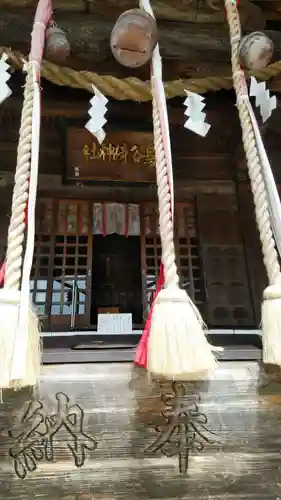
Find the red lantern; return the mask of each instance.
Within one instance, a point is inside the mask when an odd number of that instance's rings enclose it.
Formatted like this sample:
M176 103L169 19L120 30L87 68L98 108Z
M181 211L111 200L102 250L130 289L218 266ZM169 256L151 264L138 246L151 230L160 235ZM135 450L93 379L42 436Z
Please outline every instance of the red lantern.
M51 23L49 27L46 31L46 38L45 55L47 59L55 61L62 61L66 60L70 53L70 45L68 41L64 31L56 26L55 23Z
M112 31L110 43L112 52L118 62L127 67L134 68L142 66L148 62L151 58L153 50L157 42L157 27L155 19L141 9L133 9L125 12L119 17Z

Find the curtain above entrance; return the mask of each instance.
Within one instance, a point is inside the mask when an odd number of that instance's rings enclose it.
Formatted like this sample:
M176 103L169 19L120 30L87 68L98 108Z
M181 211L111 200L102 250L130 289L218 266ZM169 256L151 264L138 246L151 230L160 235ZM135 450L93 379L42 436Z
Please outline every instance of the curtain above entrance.
M140 236L140 223L139 206L135 204L104 203L93 203L93 234L101 234L105 236L111 234L117 234L127 236Z

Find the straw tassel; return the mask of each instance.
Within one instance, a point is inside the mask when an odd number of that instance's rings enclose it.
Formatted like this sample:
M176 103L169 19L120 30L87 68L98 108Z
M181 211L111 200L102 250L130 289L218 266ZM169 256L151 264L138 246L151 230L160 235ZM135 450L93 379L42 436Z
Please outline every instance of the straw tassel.
M154 305L160 291L164 285L164 270L162 261L160 265L159 276L155 292L154 293L152 302L149 313L139 344L138 344L134 360L134 363L141 367L146 368L147 366L147 356L148 342L151 325L152 316L154 309Z
M172 162L166 101L162 78L162 64L158 44L154 50L151 68L151 74L153 105L153 118L154 140L156 163L156 173L158 193L160 234L162 247L162 260L164 269L165 287L161 290L156 298L151 317L151 328L148 336L147 353L147 370L152 374L158 377L181 380L189 379L194 380L202 377L216 368L216 360L208 343L205 335L203 321L198 310L185 291L180 288L175 256L173 218L174 220L174 196ZM142 8L153 17L153 12L150 5L149 0L142 0L140 3Z
M40 64L42 57L44 45L45 26L49 21L51 14L51 0L39 0L36 12L32 35L30 59L25 68L27 72L17 155L17 161L10 222L9 226L7 252L5 267L4 287L0 291L0 317L6 320L1 323L0 332L0 388L17 388L37 385L40 373L40 363L41 359L39 321L35 311L29 300L29 286L34 247L35 219L35 208L37 191L40 119ZM27 214L27 232L25 253L23 250L26 223Z
M225 5L230 34L233 81L237 97L237 106L242 130L242 134L248 169L254 201L256 218L259 231L264 261L270 285L265 290L263 295L262 318L263 362L281 366L281 275L276 246L280 239L279 233L281 225L279 200L277 200L277 195L274 191L274 181L255 118L250 102L244 72L240 67L239 60L239 46L241 38L241 29L239 15L235 1L231 0L225 0ZM273 233L275 233L276 242L274 239Z

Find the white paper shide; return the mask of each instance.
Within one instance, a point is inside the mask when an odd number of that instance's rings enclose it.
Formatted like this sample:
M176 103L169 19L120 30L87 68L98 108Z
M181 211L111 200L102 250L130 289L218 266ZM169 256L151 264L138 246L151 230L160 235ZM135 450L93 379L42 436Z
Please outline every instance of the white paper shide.
M96 137L101 145L104 140L106 135L103 128L107 121L105 117L107 110L107 106L108 100L97 88L93 86L93 90L95 94L93 98L89 101L91 106L89 110L90 119L85 126L86 129Z
M10 67L6 62L8 58L7 54L3 53L1 58L0 61L0 104L1 104L10 96L12 92L7 83L11 76L9 72L7 71L11 68Z
M260 113L264 124L268 120L271 115L273 110L277 108L277 101L276 96L270 96L270 93L268 89L266 89L266 82L257 82L256 78L251 77L250 89L250 96L255 98L255 105L260 108Z
M183 104L187 107L184 114L189 118L184 125L184 127L193 132L203 137L205 137L210 129L210 125L205 122L206 117L206 113L202 112L205 106L205 98L204 98L198 94L189 91L185 91L187 97Z

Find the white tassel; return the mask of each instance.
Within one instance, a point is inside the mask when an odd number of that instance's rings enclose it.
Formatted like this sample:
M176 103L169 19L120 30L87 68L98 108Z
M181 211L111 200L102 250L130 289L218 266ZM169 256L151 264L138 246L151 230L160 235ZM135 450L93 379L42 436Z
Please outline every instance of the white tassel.
M5 327L0 330L1 337L0 364L0 383L2 380L2 387L10 387L19 388L37 384L39 377L41 359L39 321L34 309L30 303L30 277L32 266L34 247L35 223L35 212L37 189L40 128L40 93L38 84L36 80L36 68L34 64L32 70L34 78L31 142L31 158L29 184L28 211L28 219L26 245L23 263L21 287L20 291L6 288L5 283L0 295L0 313L5 320Z
M19 359L23 360L25 367L24 373L22 377L17 377L15 371L12 375L12 368L17 340L21 333L18 329L20 309L20 305L21 293L16 290L2 289L0 292L0 316L5 327L0 329L0 351L1 355L0 378L0 386L2 389L9 388L17 388L36 385L38 381L40 373L40 360L41 356L40 337L38 334L39 325L37 316L31 308L28 318L27 335L27 341L26 358L23 351Z
M215 370L217 363L210 346L205 335L203 322L199 312L188 296L185 291L175 287L163 289L159 294L155 303L152 317L151 328L148 341L148 351L147 368L149 372L156 376L179 380L195 380L207 377Z
M32 67L34 83L32 122L32 133L31 156L30 174L29 183L28 216L26 246L23 264L21 290L18 327L14 349L11 370L11 379L14 386L23 387L27 385L35 385L39 381L41 358L39 320L33 306L30 302L30 278L31 274L34 250L35 230L35 212L37 192L39 159L40 131L40 92L36 75L36 66L34 63Z
M266 288L263 295L262 312L262 331L263 353L263 363L281 366L281 282L277 281L278 282ZM253 128L254 133L265 185L267 193L267 201L269 206L270 220L273 233L279 256L281 256L281 237L280 233L281 221L281 204L273 174L271 168L263 143L256 119L249 100L245 100L247 105Z
M150 331L148 336L147 355L147 370L155 376L179 380L193 380L200 379L214 370L217 364L205 335L203 323L199 312L185 291L179 288L179 279L176 265L173 224L174 210L174 198L173 175L170 139L167 108L162 76L162 64L158 44L154 50L152 60L152 73L153 117L154 139L156 162L156 171L158 194L160 232L162 248L162 259L165 277L165 289L159 292L153 308ZM202 133L202 119L204 131L210 126L204 123L205 114L201 112L206 104L202 104L203 98L196 96L196 103L200 102L196 109L196 119ZM141 5L150 15L152 11L149 0L142 0Z
M262 305L262 331L263 353L263 363L281 366L281 282L280 284L272 285L265 289L263 296L264 299Z

